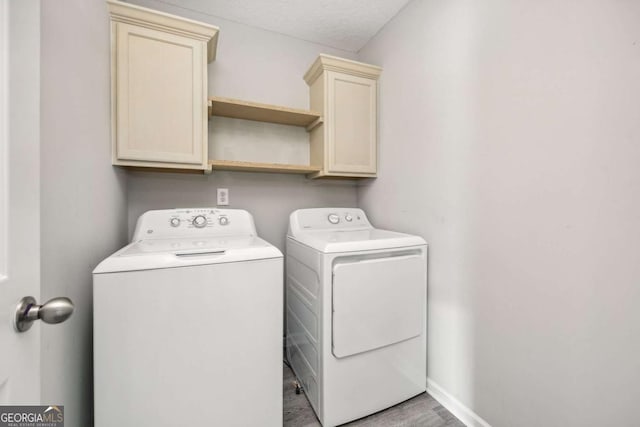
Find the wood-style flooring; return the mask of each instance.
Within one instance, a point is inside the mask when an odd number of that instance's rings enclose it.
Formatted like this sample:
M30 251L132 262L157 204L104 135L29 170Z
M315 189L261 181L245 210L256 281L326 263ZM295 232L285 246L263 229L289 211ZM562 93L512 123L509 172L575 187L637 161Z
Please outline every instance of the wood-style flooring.
M344 425L352 427L465 427L462 423L428 394L424 393L388 409ZM296 395L294 386L295 376L289 367L284 364L284 379L283 383L284 405L284 427L317 427L321 426L312 408L303 393Z

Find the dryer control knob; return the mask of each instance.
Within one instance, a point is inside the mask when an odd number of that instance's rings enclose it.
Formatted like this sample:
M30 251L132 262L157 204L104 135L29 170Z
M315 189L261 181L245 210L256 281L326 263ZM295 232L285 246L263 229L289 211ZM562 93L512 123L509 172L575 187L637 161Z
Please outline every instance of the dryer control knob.
M328 221L332 224L338 224L340 221L340 217L336 214L332 214L328 215Z
M180 224L180 219L178 218L171 218L170 221L170 225L173 227L178 227Z
M225 226L229 224L229 220L228 217L222 216L220 216L218 221L220 225Z
M349 222L351 222L353 219L352 215L348 214L345 215L345 220Z
M207 221L206 217L202 215L199 215L193 218L192 224L197 228L203 228L207 225Z

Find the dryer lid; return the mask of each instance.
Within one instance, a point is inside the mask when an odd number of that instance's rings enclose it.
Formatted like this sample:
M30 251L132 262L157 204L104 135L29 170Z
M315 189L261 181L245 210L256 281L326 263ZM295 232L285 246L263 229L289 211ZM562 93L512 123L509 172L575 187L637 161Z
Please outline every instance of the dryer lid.
M418 236L385 230L372 228L360 230L344 230L330 231L322 230L301 232L294 236L288 237L323 253L334 253L399 248L426 245L425 240Z
M352 252L357 251L398 248L425 245L427 244L421 237L397 232L373 228L363 210L356 208L313 208L294 211L290 216L289 230L288 237L323 253Z

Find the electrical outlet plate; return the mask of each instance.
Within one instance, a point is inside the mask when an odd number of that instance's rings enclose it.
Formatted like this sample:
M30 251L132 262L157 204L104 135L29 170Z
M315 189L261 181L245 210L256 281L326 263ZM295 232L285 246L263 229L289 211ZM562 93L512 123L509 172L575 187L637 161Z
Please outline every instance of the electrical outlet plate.
M228 206L229 204L229 190L226 188L218 188L217 191L217 205L220 206Z

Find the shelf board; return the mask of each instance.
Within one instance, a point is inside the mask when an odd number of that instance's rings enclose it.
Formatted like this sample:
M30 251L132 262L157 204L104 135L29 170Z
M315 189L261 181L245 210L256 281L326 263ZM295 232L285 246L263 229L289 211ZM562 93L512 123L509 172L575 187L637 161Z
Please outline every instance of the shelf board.
M306 127L321 121L321 114L306 110L294 109L286 107L271 105L220 97L209 97L209 115L272 123Z
M250 172L266 172L279 173L302 174L307 174L320 171L319 167L304 165L281 164L273 163L263 163L227 160L209 160L209 164L213 170L241 171Z

